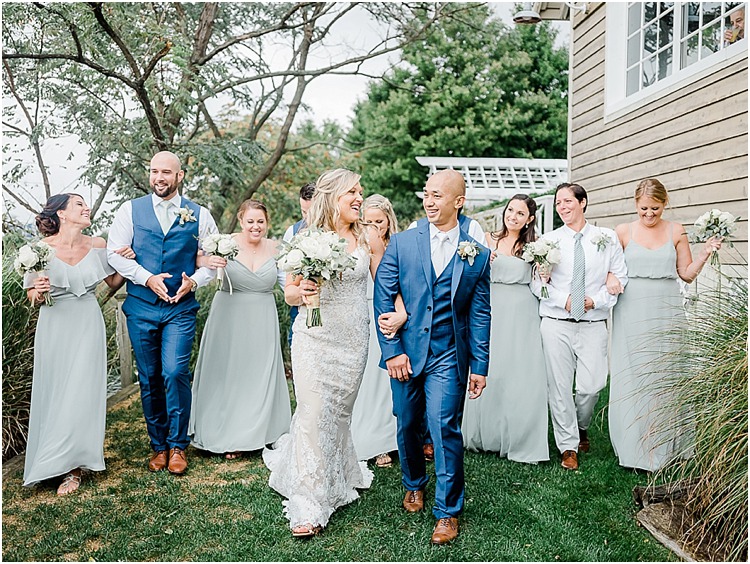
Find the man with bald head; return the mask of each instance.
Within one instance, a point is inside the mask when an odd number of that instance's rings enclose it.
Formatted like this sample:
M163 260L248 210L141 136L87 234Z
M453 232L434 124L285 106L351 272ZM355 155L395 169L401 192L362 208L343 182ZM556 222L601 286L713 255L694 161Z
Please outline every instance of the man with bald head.
M460 427L460 420L467 387L471 398L479 398L485 386L489 355L490 313L489 250L470 237L458 224L458 211L464 203L465 187L463 176L454 170L443 170L430 177L425 185L423 205L427 218L420 220L415 228L393 235L377 271L374 292L374 308L377 319L395 311L394 303L397 295L402 295L408 315L407 323L391 338L385 337L379 329L378 336L382 354L381 366L388 369L397 421L397 439L405 496L402 505L407 512L418 512L424 508L424 490L428 481L423 450L423 422L425 418L433 440L436 481L435 503L433 513L437 521L431 540L433 544L446 544L458 536L458 518L464 503L463 442Z
M138 372L143 409L152 450L148 466L151 471L169 470L172 474L183 474L187 469L185 450L189 443L187 433L191 404L189 364L196 327L196 316L199 306L194 293L195 289L210 282L215 272L205 267L196 270L198 241L217 231L216 225L208 210L179 195L178 189L184 177L179 158L171 152L161 151L150 160L149 183L153 193L124 203L116 213L109 231L108 244L108 261L127 281L128 296L123 305ZM124 246L131 246L136 254L135 260L127 260L113 251Z

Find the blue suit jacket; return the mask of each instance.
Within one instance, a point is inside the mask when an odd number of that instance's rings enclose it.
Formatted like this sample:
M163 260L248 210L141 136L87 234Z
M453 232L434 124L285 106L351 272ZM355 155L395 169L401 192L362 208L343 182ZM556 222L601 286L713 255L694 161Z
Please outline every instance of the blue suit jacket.
M377 334L382 354L381 367L385 367L385 360L404 353L408 354L415 378L423 371L428 354L431 335L433 304L432 292L433 280L430 243L429 221L421 219L415 228L396 234L392 237L377 271L374 290L374 309L376 321L380 314L395 311L394 302L397 295L401 293L409 319L394 338L388 339L378 330ZM469 374L488 375L490 324L490 251L477 242L479 253L475 258L473 266L455 254L451 291L453 318L459 374L465 379ZM459 241L474 241L465 231L460 229Z

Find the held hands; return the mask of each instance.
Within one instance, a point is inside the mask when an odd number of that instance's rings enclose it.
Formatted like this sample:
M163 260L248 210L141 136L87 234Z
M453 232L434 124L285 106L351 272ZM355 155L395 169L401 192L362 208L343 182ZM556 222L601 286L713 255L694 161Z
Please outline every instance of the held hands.
M396 311L382 314L378 318L378 327L382 334L387 338L393 338L398 331L406 322L408 317L406 312L401 312Z
M386 360L386 364L389 376L402 382L408 381L411 374L413 374L409 358L406 354L401 354Z
M486 386L486 377L474 374L471 374L469 381L469 399L475 399L481 396L482 392Z
M623 293L624 289L620 281L613 273L609 272L607 275L606 284L607 290L609 294L614 295L618 295Z
M588 296L585 296L584 305L584 312L594 309L595 305L593 299ZM569 294L565 307L566 311L571 312L571 297Z
M164 280L173 277L168 273L164 273L153 275L147 280L146 285L151 290L162 300L168 303L177 303L185 295L193 289L194 281L183 272L182 275L182 283L175 296L170 298Z

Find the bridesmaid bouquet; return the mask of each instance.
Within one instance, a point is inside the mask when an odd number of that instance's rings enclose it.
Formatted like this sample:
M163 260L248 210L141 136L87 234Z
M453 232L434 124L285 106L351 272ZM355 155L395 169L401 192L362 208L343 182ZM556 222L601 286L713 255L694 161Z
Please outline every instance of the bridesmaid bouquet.
M280 269L294 276L300 275L305 279L312 280L320 285L325 280L329 280L336 275L340 276L348 269L354 269L357 260L347 252L347 241L334 232L325 232L316 228L310 228L300 232L287 243L282 242L277 264ZM308 328L322 326L322 321L320 313L320 294L308 297L306 324Z
M732 248L732 242L728 238L737 230L736 222L739 218L732 215L714 208L699 217L694 223L690 237L690 242L695 243L703 243L712 237L727 238L726 244ZM712 251L710 258L711 266L720 267L720 259L717 251Z
M209 255L215 255L229 260L235 258L239 252L239 246L235 239L229 234L225 234L213 233L204 238L201 242L201 247L204 252ZM221 287L225 271L223 267L217 268L217 290ZM227 275L227 279L230 287L230 296L232 293L231 281Z
M17 272L22 275L27 273L34 272L40 276L44 276L49 263L55 255L54 249L46 243L38 240L37 242L24 245L19 249L18 254L14 261L14 267ZM48 291L44 293L45 305L52 306L54 302Z
M542 238L526 244L523 249L522 259L527 262L536 264L540 270L543 270L548 273L553 265L559 264L561 258L561 254L558 242L545 239ZM541 298L549 298L549 294L547 286L543 282L541 292Z

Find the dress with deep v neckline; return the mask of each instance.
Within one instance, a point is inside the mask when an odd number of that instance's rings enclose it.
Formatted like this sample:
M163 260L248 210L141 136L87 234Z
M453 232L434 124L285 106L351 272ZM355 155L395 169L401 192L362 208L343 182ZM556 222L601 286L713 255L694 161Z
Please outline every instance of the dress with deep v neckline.
M672 230L669 241L657 248L650 249L633 240L631 226L631 237L624 251L628 274L628 284L613 310L609 415L610 439L621 466L652 471L659 469L673 458L686 453L689 443L688 417L684 417L686 425L678 425L672 420L677 414L667 412L661 407L666 404L663 390L658 394L657 389L664 375L659 369L659 362L673 350L671 331L685 319L676 269L676 250L672 241Z
M278 277L275 260L271 257L254 271L238 261L229 259L221 289L214 297L201 341L192 389L193 401L188 429L192 444L198 448L217 453L251 451L260 449L276 440L289 429L291 410L282 357L277 311L273 290Z
M105 469L103 453L106 411L107 348L104 320L94 291L102 280L115 272L107 262L106 249L92 249L73 266L56 257L49 262L46 273L49 278L54 302L52 306L41 305L34 340L34 361L29 428L24 471L24 485L29 485L81 468L97 471ZM36 273L29 273L24 278L24 288L33 287Z

